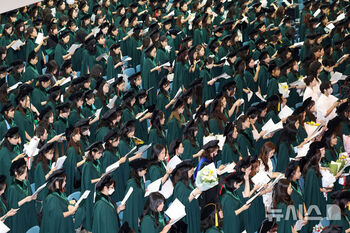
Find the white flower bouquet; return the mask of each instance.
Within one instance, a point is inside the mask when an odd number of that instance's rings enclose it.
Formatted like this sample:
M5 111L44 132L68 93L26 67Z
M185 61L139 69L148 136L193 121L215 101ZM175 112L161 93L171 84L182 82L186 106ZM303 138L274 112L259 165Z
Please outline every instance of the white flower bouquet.
M219 184L218 183L217 171L214 163L211 163L203 168L199 171L198 171L195 183L196 187L203 191L209 190L211 188Z

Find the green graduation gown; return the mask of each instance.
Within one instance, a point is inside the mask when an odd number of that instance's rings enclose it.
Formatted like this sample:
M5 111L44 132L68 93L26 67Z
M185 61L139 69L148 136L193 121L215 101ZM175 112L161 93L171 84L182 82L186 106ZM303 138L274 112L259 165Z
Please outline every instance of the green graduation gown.
M35 190L45 183L46 183L46 179L45 176L47 175L51 168L51 160L47 171L44 171L42 162L38 162L38 163L35 168L34 172L34 176ZM38 195L37 200L42 201L44 201L47 195L48 195L48 190L46 186Z
M97 233L114 233L119 231L119 219L117 213L116 206L111 202L113 201L111 198L100 193L100 194L97 195L95 205L94 203L93 216L93 221L92 232Z
M187 232L196 233L200 233L200 212L199 203L197 199L193 199L190 203L188 199L188 198L193 190L192 188L188 187L181 181L180 181L175 185L174 190L173 197L178 199L185 207L186 215L183 220L187 225Z
M141 187L137 184L134 178L131 179L129 179L127 183L126 194L130 187L132 187L133 191L126 203L126 207L123 216L123 223L127 221L130 227L130 228L136 231L139 229L139 222L138 222L141 217L143 210L145 202L144 193L145 195L144 185L142 180L140 181L141 183Z
M102 173L102 168L100 162L97 160L93 161L86 162L83 166L82 170L81 189L81 193L83 193L87 190L92 190L84 203L85 204L81 207L85 209L85 218L83 221L83 225L86 230L90 231L92 230L93 212L93 204L94 194L95 184L90 183L92 180L101 177Z
M233 193L227 191L222 195L221 200L221 204L224 217L223 220L223 231L226 232L241 232L244 228L244 223L241 214L237 216L234 211L237 210L242 206L241 201L239 197L235 192Z
M8 201L9 209L15 209L19 208L18 212L13 216L9 220L9 226L8 226L11 230L11 232L25 232L34 226L38 224L35 206L35 201L26 202L26 203L19 207L18 202L22 200L26 197L32 195L32 193L29 182L26 180L22 181L14 180L12 184L9 186L7 199Z
M241 157L237 143L234 143L235 148L236 146L236 150L237 152L235 153L232 148L228 143L225 143L223 147L222 156L222 164L226 164L234 162L237 163L239 159L240 155Z
M177 138L181 139L182 138L183 126L184 125L180 125L178 121L177 121L175 117L173 117L167 124L168 131L167 134L167 140L168 146L169 146L171 142ZM184 119L181 115L181 122L182 124L184 123Z
M49 194L45 200L43 204L43 215L40 229L40 233L60 233L62 232L73 233L75 232L72 215L64 218L63 213L68 211L69 202L67 198L65 193L52 192L54 193Z
M158 226L156 225L154 216L149 215L145 215L142 219L140 229L140 233L157 233L161 232L165 225L164 218L160 213L156 213L158 214L158 222L159 220Z
M149 91L148 96L148 101L150 105L155 104L156 104L156 99L157 89L159 81L161 77L157 75L160 74L156 70L152 72L151 71L155 66L156 68L156 63L154 59L147 57L144 62L141 73L142 77L142 84L143 88L147 90L148 89L152 87L154 87L153 89Z
M286 219L282 217L283 218L277 218L278 229L277 233L292 233L292 227L294 226L295 222L292 218ZM288 206L285 203L281 202L279 204L278 202L276 209L280 211L277 213L281 213L281 216L286 216L288 210Z
M15 149L15 147L11 152L7 147L3 146L2 146L0 150L0 174L2 175L6 175L6 181L7 185L10 185L12 183L12 179L9 172L12 162L12 160L20 153L19 149L17 152Z
M115 185L116 186L115 191L112 195L111 197L114 202L117 202L122 200L124 196L125 188L125 184L123 180L122 178L121 180L122 172L120 168L119 168L112 172L114 181L116 182ZM115 153L110 152L112 151L106 150L104 151L102 159L102 166L104 172L108 166L119 161L120 157L120 154L118 149L117 148Z
M282 141L284 142L281 142L278 149L277 164L276 171L279 172L284 172L288 165L290 160L290 158L294 158L296 155L294 150L293 145L287 144L289 143Z
M24 144L27 140L25 136L25 131L31 137L35 136L34 135L34 119L33 114L31 111L27 110L25 114L24 114L18 110L16 110L14 115L14 119L17 126L18 126L22 144Z
M31 96L32 103L37 109L40 113L45 107L46 106L41 104L41 103L47 101L48 97L46 90L41 87L37 87L36 89L35 87L32 93L32 98Z
M66 160L64 161L63 168L65 169L66 175L66 192L68 195L74 192L79 190L79 187L74 187L78 185L74 185L75 181L80 181L81 177L81 167L77 169L77 163L81 161L82 160L82 153L84 152L80 152L81 154L78 154L74 148L75 147L69 147L67 150L66 156L67 156Z

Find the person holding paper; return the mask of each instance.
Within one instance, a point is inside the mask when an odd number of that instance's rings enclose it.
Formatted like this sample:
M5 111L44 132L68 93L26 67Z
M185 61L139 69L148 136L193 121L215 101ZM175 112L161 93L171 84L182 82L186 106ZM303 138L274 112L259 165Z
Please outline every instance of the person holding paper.
M262 195L266 192L263 191L256 193L257 190L261 188L261 185L255 185L251 182L251 178L256 174L256 169L258 166L258 161L256 157L251 156L244 158L237 163L235 167L236 172L239 172L243 173L244 183L237 191L237 194L242 202L247 202L250 198L254 198L251 203L250 208L244 211L242 216L247 233L252 233L256 232L259 228L261 223L265 218L265 209ZM256 219L253 223L251 219Z
M16 98L16 103L17 101L18 105L15 112L14 117L15 122L19 129L19 133L21 137L21 142L23 145L25 141L30 141L34 134L35 125L34 124L34 115L31 107L30 98L31 87L28 86L30 85L26 85L22 87L22 91L18 94Z
M87 154L86 161L82 168L81 189L81 193L83 193L87 190L94 190L96 182L100 181L103 172L102 167L100 159L104 150L101 141L97 141L90 145L86 150ZM91 232L92 228L93 214L93 209L94 195L92 191L91 191L85 203L82 207L85 213L86 218L82 221L83 226L86 230Z
M148 172L149 177L152 183L162 177L161 182L163 185L167 180L172 172L172 169L167 170L166 167L165 162L164 162L167 158L168 157L166 149L163 145L159 144L155 144L152 149L152 150L150 158L150 162Z
M120 107L116 107L118 108L114 108L110 109L104 113L100 120L96 135L96 140L100 140L100 141L104 140L104 138L111 129L115 129L119 134L121 126L122 110Z
M71 57L74 53L73 52L69 53L68 54L68 49L69 49L68 45L70 38L69 32L67 31L62 31L64 32L60 33L59 39L59 43L57 43L57 44L54 51L54 60L58 63L59 67L61 67L64 61L67 60L71 59Z
M224 136L226 137L222 152L222 164L226 164L233 163L231 162L237 163L242 157L237 139L238 135L237 126L233 125L232 123L228 123L225 128L224 132Z
M149 141L153 143L154 144L160 144L164 146L165 147L167 147L166 135L165 126L165 113L156 109L153 112L151 119L151 128L149 132ZM148 156L149 158L149 153Z
M103 32L101 30L95 37L97 43L96 44L97 53L96 54L97 59L96 57L97 64L101 65L103 69L103 76L107 75L106 74L106 71L108 58L109 48L106 47L105 42L105 36Z
M202 94L203 102L207 100L214 99L216 95L215 86L215 84L214 86L216 80L213 76L212 70L215 65L214 63L214 59L212 57L208 57L204 62L204 70L203 68L200 72L200 77L203 81L203 90Z
M145 51L146 57L145 55L145 60L143 65L142 74L142 78L143 88L146 89L153 87L157 87L160 80L157 76L161 70L161 68L160 67L156 65L156 61L155 61L157 49L154 45L150 45ZM149 97L149 101L148 99L150 105L155 104L156 104L156 89L154 88L148 93Z
M225 232L242 232L244 228L244 222L241 213L248 209L252 204L243 204L243 200L241 200L238 194L240 188L243 183L244 179L243 178L243 174L238 172L234 172L226 177L221 187L220 192L220 202L222 207L223 215L223 226L222 230Z
M86 43L85 48L82 53L81 59L81 75L83 75L90 74L94 65L95 65L97 61L96 62L97 54L96 41L94 37L90 37L84 42Z
M142 79L141 76L141 72L136 72L138 73L135 73L128 77L128 79L130 86L129 90L133 90L136 94L137 93L141 90Z
M56 118L53 124L53 127L57 134L64 134L69 125L69 121L68 120L70 113L70 104L68 103L61 103L63 104L59 104L56 106L56 110L57 120ZM66 142L58 142L57 145L59 149L59 156L63 156L66 149Z
M143 214L141 218L141 220L140 233L168 233L172 225L170 221L167 225L163 212L163 211L165 203L165 199L163 195L157 192L152 192L154 193L151 193L146 202Z
M123 175L120 177L123 179L123 183L126 184L129 178L130 174L130 169L129 162L130 162L138 158L141 158L142 154L136 154L132 156L131 157L130 151L136 149L136 144L133 138L136 130L135 123L134 121L127 121L123 126L120 133L121 137L119 145L119 150L122 157L128 155L128 157L125 163L120 166L121 171Z
M115 182L111 174L106 174L108 175L103 176L100 181L96 185L96 198L94 208L92 232L97 233L113 233L118 232L120 228L120 224L119 213L125 209L125 204L117 207L116 203L111 197L115 191Z
M145 191L145 185L144 181L148 166L148 159L139 158L132 161L130 165L132 168L130 176L131 177L127 182L126 193L132 186L133 191L126 203L126 206L123 217L123 223L128 221L130 228L136 231L139 229L139 222L141 218L144 205L146 201L144 197Z
M110 54L107 60L107 80L118 77L117 76L117 75L122 73L122 68L123 64L121 51L120 48L120 43L118 42L111 44L111 45L109 49L109 54ZM116 32L118 31L116 27L111 25L112 29L112 35L114 31Z
M25 73L24 71L22 82L24 81L25 82L29 84L32 84L39 74L39 73L36 66L38 62L38 55L33 51L31 51L28 56L27 58L27 62L25 68ZM34 86L34 83L33 85L30 86Z
M96 97L95 95L95 100L94 104L97 109L103 108L102 109L100 114L101 116L109 109L107 106L111 95L110 94L110 84L107 82L102 78L97 80L95 90L97 90Z
M159 91L157 97L157 101L156 105L157 109L158 109L165 113L165 119L168 119L171 112L170 111L171 108L170 107L175 103L176 99L176 98L171 99L170 96L169 89L170 91L170 83L166 76L165 78L164 76L160 81L159 84Z
M136 115L134 107L136 100L136 93L132 92L134 91L129 90L124 94L122 99L122 103L121 107L123 108L122 121L125 122L133 120L135 120Z
M304 225L306 225L308 221L308 215L304 200L304 195L300 186L299 178L300 179L301 178L301 174L300 165L299 161L292 160L289 164L285 172L285 176L291 183L291 187L293 190L291 194L291 198L293 202L294 207L297 211L298 216L299 220L303 220L304 221ZM304 226L300 232L305 233L307 232L306 227L304 229Z
M5 192L7 187L6 180L6 176L4 175L0 175L0 221L4 222L7 226L8 225L8 221L7 218L12 216L16 214L18 210L19 209L8 209L9 206L8 205L7 200L5 196Z
M281 218L277 218L278 230L277 232L290 233L297 233L297 232L294 227L295 223L295 220L290 215L288 219L285 216L287 215L289 205L290 206L292 206L293 202L291 198L291 196L293 189L292 189L290 181L286 179L281 179L277 184L274 190L273 203L273 207L280 215L285 217L283 217Z
M185 121L184 114L183 115L184 109L184 104L182 100L178 99L172 107L172 111L169 117L167 124L168 131L167 136L167 141L169 145L173 141L177 138L181 138Z
M200 151L200 147L196 137L198 133L198 129L197 125L194 120L191 120L186 126L184 130L183 142L182 143L184 148L184 152L181 157L184 160L192 159L195 165L198 163L198 158L200 154L198 152Z
M80 190L81 180L81 175L82 165L85 163L86 159L80 140L81 138L81 132L79 128L75 128L73 131L67 130L66 136L68 142L66 154L67 157L63 164L63 168L65 169L66 175L66 192L68 195L76 191Z
M54 144L52 143L48 143L41 147L36 157L36 160L33 167L34 171L34 177L35 189L39 188L42 185L46 182L50 175L54 172L56 168L52 166L53 159L54 155ZM43 201L45 201L44 200L48 194L48 191L45 187L38 195L38 200ZM37 207L41 207L41 204L40 206Z
M48 75L41 75L37 77L37 84L34 89L31 96L32 98L32 103L36 108L39 112L41 112L47 104L48 96L47 90L49 89L51 83L50 81L51 77Z
M104 171L105 171L107 167L119 161L119 165L120 165L126 162L127 158L125 157L121 157L118 146L120 141L120 137L117 132L117 130L110 130L104 138L105 146L105 148L102 160L102 166ZM120 168L115 169L112 173L113 180L117 182L117 183L113 184L116 189L116 190L111 196L112 200L115 202L121 201L123 199L125 191L126 183L124 183L124 179L121 178L123 174Z
M21 154L21 151L19 146L21 140L19 134L19 128L17 127L12 127L5 133L3 141L1 145L0 154L0 174L6 176L6 181L9 186L12 182L12 181L9 170L11 165L12 161L13 160Z
M318 121L323 121L327 122L337 116L336 111L336 107L337 107L341 104L347 102L347 99L341 100L332 95L333 90L330 82L323 82L320 86L320 90L322 94L320 96L316 104L317 117Z
M23 60L15 60L15 61L11 63L11 67L13 67L12 71L11 72L8 76L8 81L7 79L8 85L8 87L12 87L12 86L17 84L18 82L22 82L23 78L24 64Z
M169 52L165 49L168 45L168 39L166 35L162 35L159 39L159 45L157 49L156 60L156 64L160 64L161 65L165 64L170 61L170 56ZM172 70L172 68L169 62L169 65L167 66L163 66L161 67L161 71L158 75L161 77L164 77L168 75Z
M143 143L147 143L149 135L148 134L148 119L151 118L152 114L151 109L152 111L151 106L145 107L147 106L146 102L148 97L148 92L143 89L138 92L136 96L136 100L135 104L133 108L136 115L137 116L147 110L147 111L143 116L138 118L138 121L136 121L136 129L135 136L139 138L145 142Z
M29 57L31 52L33 52L37 55L38 59L38 61L35 65L35 70L40 74L42 74L42 70L43 68L42 63L46 64L47 62L46 60L45 62L44 51L44 47L42 46L46 45L46 39L49 37L43 37L43 40L40 41L38 45L36 42L36 38L38 37L38 32L36 28L34 27L29 27L26 31L26 35L28 38L26 42L25 51L25 57L27 58Z
M209 125L209 111L206 107L205 104L202 104L197 111L195 117L196 123L198 128L198 132L196 136L196 139L200 147L203 146L203 138L209 136L210 132Z
M66 183L66 176L63 168L55 171L51 174L47 180L47 189L49 190L49 194L46 198L43 203L42 220L40 228L40 232L57 233L64 232L71 233L75 232L73 220L73 217L78 208L79 207L73 205L75 201L69 201L64 191Z
M122 102L123 98L125 94L124 89L125 91L125 85L126 87L125 80L124 81L123 76L119 76L121 77L116 78L114 82L112 88L113 86L112 92L114 96L117 96L113 106L114 107L120 106Z
M92 117L93 119L90 123L90 130L92 133L90 136L90 143L95 141L96 131L97 131L98 121L100 118L100 114L95 114L97 113L97 109L94 104L95 102L95 95L93 92L93 90L89 90L85 91L82 97L84 102L84 104L82 109L82 113L86 119Z
M192 180L194 169L193 165L192 160L186 160L181 163L177 165L172 174L173 174L172 180L174 185L174 189L173 198L177 198L180 202L184 204L186 208L186 216L184 217L184 221L187 225L187 232L196 233L200 233L200 209L198 200L195 197L203 192L198 189L199 188L194 188L194 184Z
M318 148L313 150L309 150L306 163L304 165L302 173L304 178L304 197L306 208L309 209L313 205L317 205L321 213L321 216L326 216L326 201L323 193L327 193L331 190L323 187L322 182L322 176L320 172L320 165L321 160L324 155L324 150L318 149ZM304 226L308 229L308 233L317 223L318 225L318 220L310 220L306 226ZM311 218L317 215L314 210L310 215Z
M299 90L303 90L306 88L302 86L293 85L291 85L289 86L290 90L289 96L287 102L288 106L293 107L295 107L296 104L302 101L302 96L299 95L297 91L299 88ZM291 69L289 73L287 73L287 80L288 84L290 84L299 80L300 76L299 75L299 69L298 60L292 60L291 63Z
M251 132L249 117L245 115L244 115L240 117L236 123L237 128L238 132L237 141L239 143L240 151L243 159L244 158L249 156L247 155L252 155L252 156L256 155L255 147L253 139L252 130Z
M26 165L26 161L22 158L17 160L16 160L11 164L10 171L10 175L12 176L13 180L12 184L9 186L7 194L9 208L19 209L16 215L15 215L9 219L9 227L12 232L25 232L32 227L38 224L35 205L34 201L37 197L37 195L32 196L32 192L29 183L27 179L28 174L28 170Z
M295 158L296 154L294 148L294 146L300 147L299 142L297 136L298 129L300 126L299 119L295 116L291 116L287 118L286 124L280 135L279 140L277 146L278 146L277 159L276 171L280 172L284 172L288 165L290 158Z

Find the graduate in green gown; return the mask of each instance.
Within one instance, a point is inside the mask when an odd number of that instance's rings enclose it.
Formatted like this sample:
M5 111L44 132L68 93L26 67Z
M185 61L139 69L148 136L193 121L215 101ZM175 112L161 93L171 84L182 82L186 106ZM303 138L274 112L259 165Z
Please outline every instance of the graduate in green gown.
M259 57L260 64L260 68L258 78L258 89L260 93L262 96L266 95L268 90L267 88L269 75L268 70L268 66L270 59L268 52L264 51L266 52L261 53L261 54Z
M151 142L154 144L160 144L164 146L165 147L167 147L168 144L167 143L166 133L165 124L166 119L164 113L160 111L155 109L152 114L151 121L151 128L149 134L149 142Z
M64 61L67 60L71 59L71 57L74 53L73 52L69 53L68 54L69 45L68 45L70 37L68 31L65 31L61 33L59 37L60 41L59 42L56 46L54 52L54 58L55 60L58 64L61 67Z
M54 121L53 126L57 134L61 134L65 133L69 126L69 123L68 118L70 114L70 104L68 103L64 103L60 104L56 107L57 111L56 113L57 117L55 123ZM62 156L64 155L64 151L65 151L67 147L67 143L68 142L65 141L57 143L57 145L59 149L59 155Z
M11 217L16 214L18 210L14 209L9 209L8 203L6 199L5 194L7 187L6 180L6 176L4 175L0 175L0 220L2 221L8 226L9 217Z
M13 159L14 160L21 152L19 146L20 137L19 132L19 128L17 127L11 127L4 135L3 140L4 140L1 145L0 154L0 175L5 175L7 184L9 185L12 183L12 179L10 175L10 167Z
M117 75L122 73L122 68L123 64L121 51L120 48L120 44L119 42L117 43L113 43L110 48L110 50L109 48L110 54L107 60L107 80L114 78L117 78Z
M110 130L104 138L105 146L105 150L103 155L102 162L103 171L106 171L106 168L111 165L119 161L119 165L124 164L127 158L125 157L121 157L118 146L119 145L120 137L118 134L119 133L115 130ZM124 196L126 183L125 185L124 180L120 177L124 174L122 174L122 170L118 168L119 169L117 169L111 173L114 180L118 182L114 184L114 186L117 190L110 196L113 201L116 202L121 201Z
M86 46L82 53L81 70L81 75L90 74L94 65L97 63L97 55L96 40L93 38L95 37L90 37L86 42Z
M297 116L291 116L287 118L286 125L282 131L279 137L277 157L277 160L276 171L280 172L284 172L288 165L290 160L290 158L295 158L296 154L294 148L294 146L299 146L299 144L297 144L297 136L299 125L299 120Z
M224 185L220 191L220 201L224 217L223 218L223 232L241 232L244 228L243 217L241 213L248 209L251 205L244 204L244 200L242 200L238 194L240 188L244 181L242 173L235 172L227 176L225 179Z
M154 108L152 106L146 107L146 103L148 96L147 92L144 90L140 90L136 96L136 102L134 106L134 111L136 116L141 114L147 110L147 113L143 114L136 122L136 129L135 136L139 138L145 142L143 143L147 143L149 135L148 134L148 119L152 116L152 112Z
M167 142L169 146L171 142L177 138L181 138L185 121L184 114L183 116L184 108L184 104L182 100L181 99L176 101L172 108L172 112L169 117L167 124L167 130L168 128L167 137Z
M12 127L15 127L16 125L14 119L14 115L15 109L11 102L7 102L2 106L1 110L2 118L3 118L1 122L0 120L0 138L4 138L5 133Z
M249 117L245 115L243 115L238 119L237 124L236 122L238 132L237 141L239 143L240 151L243 159L250 155L252 156L257 155L255 147L254 140L252 134L252 130L251 132Z
M32 51L28 56L26 65L24 74L23 75L23 81L34 85L35 80L39 74L37 70L36 65L38 62L38 57L34 51Z
M201 70L200 75L200 77L203 81L203 90L202 94L203 98L203 101L209 100L215 98L216 93L215 90L215 83L216 79L213 76L212 69L214 66L214 59L210 57L209 57L205 60L204 65L205 68Z
M68 142L66 154L67 157L63 164L63 168L65 169L66 175L66 193L69 195L74 192L80 190L81 176L81 167L85 162L86 158L83 153L84 153L80 142L81 136L81 132L79 128L75 128L75 129L71 131L67 129L66 136Z
M55 171L55 167L52 166L54 154L54 144L50 143L48 143L41 147L36 158L36 159L35 163L33 167L34 171L34 177L35 189L37 189L45 183L48 179L51 174ZM38 196L37 200L44 201L46 197L48 194L48 189L45 187L38 195Z
M322 182L322 176L320 172L320 167L319 165L321 161L323 154L324 154L323 149L317 149L322 147L322 145L318 147L311 145L320 142L315 142L310 145L310 149L307 155L308 160L306 162L303 169L304 185L304 195L306 208L309 209L313 205L317 205L319 209L321 217L326 215L326 200L324 196L324 192L328 192L331 191L323 187ZM309 232L313 228L319 222L316 220L309 220L307 225L305 226ZM310 217L318 215L315 211L311 211Z
M159 90L157 94L157 98L156 107L164 113L165 113L165 119L169 119L167 118L169 117L171 112L170 113L171 106L175 103L176 99L177 98L173 98L171 99L169 91L170 89L170 83L167 77L163 77L159 83Z
M277 233L285 233L283 232L289 233L296 232L295 228L294 230L295 221L290 214L288 219L285 217L289 211L288 208L293 207L293 201L291 197L291 195L293 191L290 181L286 179L281 179L277 184L275 188L274 187L273 204L273 208L280 212L282 217L277 219L278 229Z
M35 204L34 202L38 195L32 195L32 193L29 182L27 179L28 171L26 164L26 162L22 157L12 163L10 169L10 174L14 180L9 187L7 192L8 202L9 208L19 209L16 215L15 215L9 219L9 228L14 232L25 232L32 227L37 225L38 223L36 212Z
M224 136L226 137L222 152L222 164L226 164L233 163L231 162L237 163L242 157L237 139L238 135L237 127L232 124L233 123L228 123L225 128L224 132Z
M202 193L199 189L194 187L192 180L192 176L194 171L192 160L186 160L181 163L177 165L173 172L173 177L172 179L174 186L173 198L176 199L176 198L185 206L186 216L182 219L187 225L187 232L200 233L200 209L198 200L194 198L196 195L200 195Z
M71 233L75 232L73 221L73 217L79 206L74 206L75 201L70 202L67 197L64 191L66 182L66 176L63 168L55 171L48 177L47 182L48 182L47 187L49 193L43 203L42 218L40 229L40 233L55 233L64 232Z
M31 87L30 87L26 85L22 87L24 88L20 88L20 93L17 95L16 100L17 104L18 104L15 112L14 117L15 122L19 129L19 133L21 137L21 142L23 145L26 141L30 141L31 139L34 135L34 117L33 113L31 109L30 96Z
M197 140L196 137L198 133L198 129L196 124L194 120L191 120L186 126L183 133L183 141L182 143L184 148L184 152L182 155L182 159L185 160L193 160L194 164L198 164L198 158L196 158L200 155L198 153L201 149Z
M140 233L158 233L160 232L165 233L169 232L169 231L172 226L171 222L167 223L165 217L163 213L165 205L165 199L163 195L158 192L154 192L149 195L149 196L145 204L145 207L142 216L140 220L141 221L140 228Z
M10 73L8 76L7 83L8 81L8 87L10 87L14 85L19 82L22 82L23 78L24 65L23 60L17 60L12 63L11 64L12 69Z
M119 108L114 108L110 109L102 116L100 121L99 122L99 123L96 135L96 140L103 141L108 132L113 129L120 133L121 123L122 116L122 112L121 108L117 107Z
M147 175L151 181L152 182L153 182L161 178L161 184L164 184L167 180L168 179L170 174L171 174L171 169L167 169L165 163L165 161L168 156L166 149L163 145L159 144L155 144L152 149L152 151L149 159L150 161L149 168L147 172Z
M304 220L302 221L306 222L308 221L307 210L305 205L304 196L304 195L301 188L299 180L301 177L300 162L295 160L290 162L286 170L285 175L287 179L291 182L291 187L293 190L291 194L291 198L294 206L297 211L299 221L300 220ZM306 227L303 227L301 231L302 232L307 232L307 231Z
M121 205L117 207L116 203L111 197L115 191L115 182L111 174L107 174L102 177L100 181L96 185L96 196L95 203L93 209L93 221L92 232L101 233L111 233L118 232L120 228L120 224L119 213L125 209L125 204Z
M32 92L31 99L32 99L32 103L36 108L40 113L43 109L44 109L47 104L48 95L47 91L50 85L50 76L48 75L41 75L37 77L37 85L34 86L36 86Z
M153 89L149 91L148 96L148 101L150 105L155 104L156 104L156 96L157 92L156 88L158 87L160 79L157 75L161 72L161 68L156 64L156 54L157 50L155 46L153 45L146 49L146 58L142 67L142 84L143 88L147 90L148 89L153 87Z
M102 142L98 141L89 146L86 150L88 153L87 157L82 169L81 188L81 193L84 193L86 190L94 190L96 183L100 180L103 173L102 166L100 161L101 155L102 157L103 149ZM83 227L88 231L92 230L94 196L94 192L91 191L89 195L85 201L83 206L80 207L83 208L85 217L82 223Z
M131 168L130 178L127 182L127 185L125 195L131 187L133 191L130 196L125 205L126 207L123 216L123 223L128 221L129 227L135 231L139 230L139 222L141 219L143 208L146 201L144 197L145 191L144 177L147 171L148 163L147 159L140 158L133 160L130 164Z

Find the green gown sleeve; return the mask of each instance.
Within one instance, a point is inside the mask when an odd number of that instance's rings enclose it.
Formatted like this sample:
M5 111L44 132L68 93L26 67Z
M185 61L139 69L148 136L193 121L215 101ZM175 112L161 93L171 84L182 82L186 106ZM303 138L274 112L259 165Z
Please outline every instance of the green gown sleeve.
M22 189L27 191L28 195L27 195L21 190L19 188L16 184L13 184L9 187L7 199L8 201L9 209L15 209L19 208L18 212L13 216L9 218L9 226L8 226L11 230L11 232L25 232L34 226L38 224L36 214L35 201L31 201L24 204L20 207L18 206L18 202L22 200L26 197L32 194L29 184L25 180L26 186Z
M290 153L291 155L292 147L289 151L288 147L289 145L286 144L286 142L281 142L281 143L278 150L277 164L276 169L277 172L285 172L285 170L287 167L289 163Z
M47 172L45 173L43 169L42 162L39 162L35 168L34 175L35 190L36 189L38 188L46 182L45 176L47 173ZM45 187L38 195L37 200L42 201L45 199L48 194L48 189Z
M76 153L75 149L73 147L69 147L66 154L67 157L65 161L64 160L63 168L65 169L66 177L66 191L67 195L68 195L78 190L74 188L74 180L76 179L80 179L80 174L77 167L78 159L77 161L78 156Z
M182 181L179 181L175 186L173 195L175 200L176 197L185 207L186 215L183 220L187 225L187 232L196 233L200 233L200 213L199 204L197 199L193 199L192 202L189 202L188 198L192 190L185 185Z
M276 221L278 225L278 229L277 233L292 233L292 228L294 225L294 221L291 219L288 220L284 218L275 218L277 219ZM287 212L288 208L287 208L288 206L284 203L279 203L276 209L281 211L282 216L285 216ZM278 213L280 213L279 211Z
M226 143L225 143L223 147L222 156L222 164L226 164L234 162L237 163L239 158L239 155L236 153L234 153L230 145Z
M131 229L135 230L136 232L139 228L139 222L138 222L141 217L145 201L144 198L144 190L138 186L135 180L134 179L130 179L127 183L126 193L128 191L131 186L133 189L133 191L126 203L126 207L124 211L123 218L123 223L128 222Z
M159 232L157 228L156 227L155 223L151 216L147 215L145 216L144 216L141 222L140 233L157 233Z
M64 218L63 213L68 211L69 202L53 194L48 195L43 204L42 220L40 228L40 233L54 233L61 232L74 233L75 231L73 222L73 218L71 217Z
M223 220L223 232L242 232L243 225L242 220L242 216L240 215L237 216L235 213L235 210L239 209L241 204L237 201L235 200L227 194L224 194L221 200L222 209L224 217Z
M115 208L111 206L111 204L104 201L104 200L100 200L95 203L93 213L93 223L92 232L97 233L115 233L119 231L118 219L117 217Z

